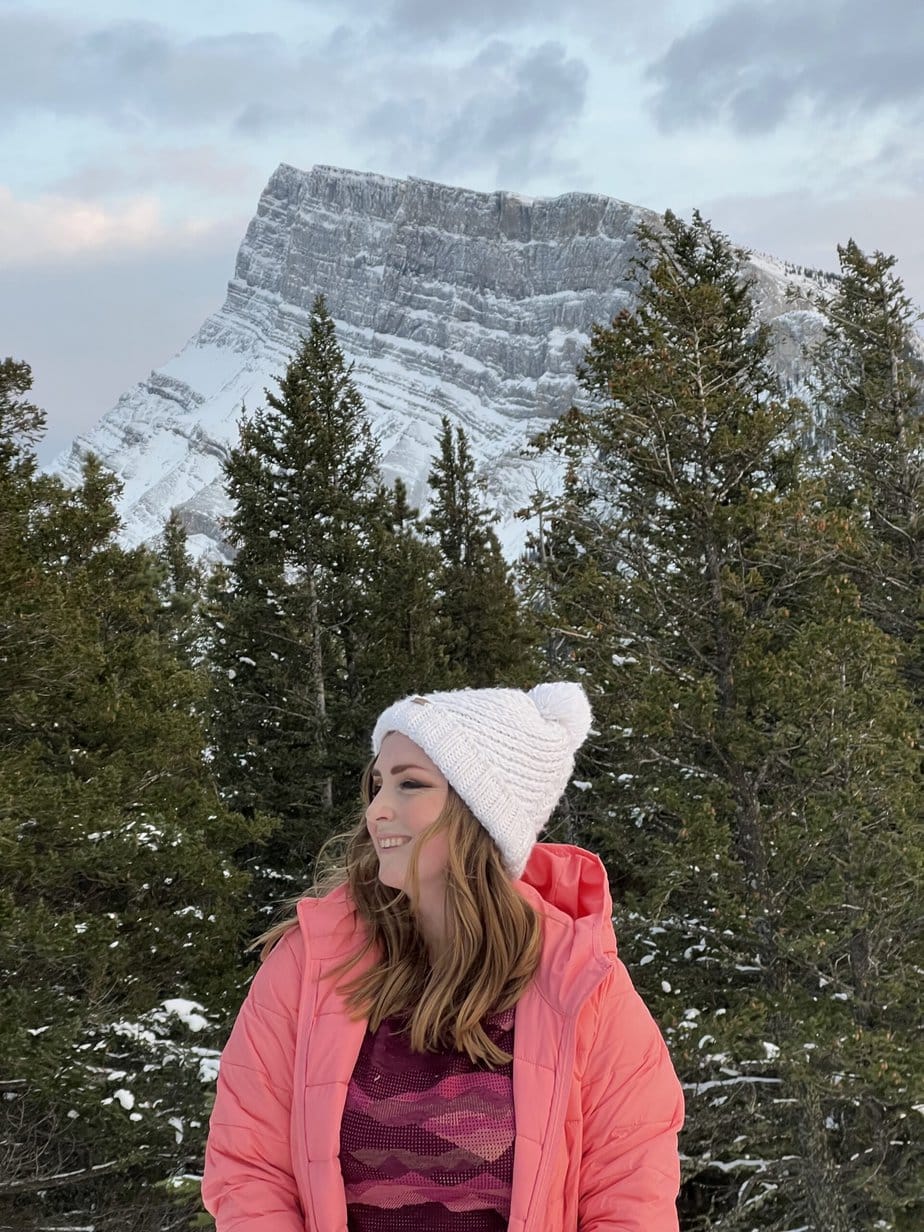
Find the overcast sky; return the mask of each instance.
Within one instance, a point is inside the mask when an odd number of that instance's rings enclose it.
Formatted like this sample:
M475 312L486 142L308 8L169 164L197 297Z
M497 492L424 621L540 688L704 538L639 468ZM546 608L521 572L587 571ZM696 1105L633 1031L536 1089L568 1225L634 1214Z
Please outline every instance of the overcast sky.
M222 301L240 240L266 180L280 161L306 168L319 163L537 196L583 189L686 215L695 205L739 243L808 265L837 268L836 245L852 236L865 248L895 253L908 290L924 305L924 0L588 0L564 9L554 0L145 0L0 0L0 351L33 364L36 397L48 413L47 459L112 406L119 394L169 358Z

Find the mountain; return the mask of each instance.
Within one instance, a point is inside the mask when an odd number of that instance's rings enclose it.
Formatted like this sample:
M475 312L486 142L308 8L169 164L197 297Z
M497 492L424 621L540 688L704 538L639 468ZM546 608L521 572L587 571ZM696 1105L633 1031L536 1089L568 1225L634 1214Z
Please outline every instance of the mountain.
M594 322L604 323L633 302L628 267L638 252L633 233L639 221L655 221L654 213L602 195L570 193L553 198L531 198L508 192L483 193L412 178L404 180L322 166L305 171L283 164L272 174L241 245L225 302L175 357L125 394L88 434L80 436L48 468L77 483L81 456L91 448L125 485L120 504L123 542L132 545L158 537L172 507L180 511L195 555L213 558L225 555L218 521L227 510L220 463L236 437L242 406L253 411L287 364L317 293L323 292L382 448L384 475L404 478L413 502L424 506L429 466L442 414L463 426L502 520L498 531L509 557L521 548L527 528L511 517L537 486L547 492L558 480L551 465L518 456L524 441L579 399L575 370ZM761 317L773 323L776 361L791 387L799 385L804 340L818 329L817 315L785 300L786 285L817 286L821 283L772 258L751 257Z

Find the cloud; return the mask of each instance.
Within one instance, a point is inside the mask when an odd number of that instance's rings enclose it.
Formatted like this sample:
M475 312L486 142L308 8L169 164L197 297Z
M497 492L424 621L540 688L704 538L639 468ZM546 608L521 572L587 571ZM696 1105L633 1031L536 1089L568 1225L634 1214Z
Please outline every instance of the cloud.
M152 21L128 20L96 24L59 15L0 10L0 123L47 116L82 123L81 134L105 124L109 148L58 182L64 193L95 195L146 189L151 183L226 192L235 172L212 153L200 161L195 150L213 151L229 140L248 150L273 142L300 140L314 157L347 147L381 166L383 149L392 151L391 169L435 176L498 175L506 182L528 181L537 169L575 170L570 163L555 158L554 145L582 116L588 79L588 65L560 42L522 36L512 41L447 40L435 55L413 40L394 47L366 17L348 25L314 27L311 44L272 33L223 33L189 38ZM414 0L399 0L392 12L406 34L431 11ZM479 23L489 7L481 0L468 0L457 13L458 21ZM185 155L176 147L179 129L189 146ZM527 12L526 0L512 0L514 12ZM126 153L109 154L122 141Z
M270 103L262 99L246 103L241 109L233 123L234 134L247 138L259 139L287 129L308 129L319 116L319 110L314 103L294 103L287 104Z
M67 196L95 198L150 189L153 184L197 191L213 197L227 196L237 198L252 191L263 175L262 171L240 160L232 161L224 157L219 147L203 144L185 147L171 146L155 148L139 143L128 142L118 150L118 157L107 162L98 160L85 164L50 186L53 192Z
M682 130L700 123L723 122L743 135L766 134L778 127L800 106L819 119L838 122L890 109L911 109L920 119L924 114L924 7L919 0L882 0L874 6L866 0L831 0L806 3L802 0L738 0L682 34L646 72L656 87L651 109L664 131Z
M328 14L343 21L348 13L350 21L339 28L336 36L341 39L358 26L367 29L376 39L406 50L420 44L445 48L449 41L469 49L477 42L503 36L512 30L524 43L543 37L567 38L570 45L589 45L598 50L605 46L609 57L621 59L634 55L641 46L657 46L675 25L672 10L677 0L646 0L645 5L631 4L614 5L612 0L583 0L578 21L563 10L559 0L455 0L451 3L438 3L433 0L382 0L374 6L363 0L301 0L311 10L325 9Z
M184 39L151 21L127 20L98 25L57 16L0 11L0 115L8 119L40 111L60 116L93 118L124 132L146 132L161 125L185 129L200 124L247 124L248 113L267 99L273 99L277 122L297 122L327 114L329 96L336 84L336 67L322 56L272 33L233 33Z
M358 136L391 147L392 162L416 167L426 174L460 179L483 174L486 168L502 184L526 183L537 172L547 172L556 161L556 145L579 121L585 104L588 69L582 60L568 55L561 43L547 42L522 52L505 42L493 41L462 65L408 83L402 94L389 97L370 110L358 127Z
M507 0L501 5L495 0L456 0L452 3L435 3L431 0L380 0L374 6L363 0L301 0L304 6L316 12L320 9L344 23L335 32L337 39L345 38L350 31L365 30L378 40L385 39L391 44L410 46L416 43L467 37L493 38L508 28L533 31L549 26L562 29L562 12L559 0ZM585 0L587 17L610 0ZM662 7L670 0L652 0L653 4Z
M548 17L560 17L560 7L557 0L507 0L501 5L495 0L455 0L451 3L435 3L431 0L394 0L387 10L387 22L393 31L403 31L410 36L444 37L448 34L464 31L491 33L506 25L522 26L539 22Z
M166 223L160 202L154 196L139 196L108 206L93 200L48 193L31 200L17 198L9 188L0 185L0 268L55 263L62 257L77 257L123 250L145 250L163 244L168 237L196 242L216 224L188 217L181 226L172 228Z

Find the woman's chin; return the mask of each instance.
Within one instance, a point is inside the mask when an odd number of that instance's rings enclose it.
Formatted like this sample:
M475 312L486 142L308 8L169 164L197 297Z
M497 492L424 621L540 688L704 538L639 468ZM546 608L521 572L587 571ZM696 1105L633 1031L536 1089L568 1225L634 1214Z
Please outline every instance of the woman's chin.
M403 878L396 875L396 871L385 868L380 864L378 878L381 884L389 888L399 890L403 890Z

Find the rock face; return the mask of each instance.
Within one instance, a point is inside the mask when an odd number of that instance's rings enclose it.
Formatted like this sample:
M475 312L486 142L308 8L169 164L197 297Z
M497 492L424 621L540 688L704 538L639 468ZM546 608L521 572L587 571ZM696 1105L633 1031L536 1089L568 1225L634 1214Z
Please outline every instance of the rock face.
M76 483L82 454L91 448L122 481L123 542L132 545L158 536L172 507L181 512L194 553L210 558L224 554L218 519L228 511L220 464L236 437L241 408L255 409L283 369L306 326L314 296L323 292L381 446L385 478L403 477L415 504L425 504L429 465L443 413L464 427L502 520L498 529L508 555L517 553L527 529L511 515L537 486L547 491L557 482L553 467L519 456L524 443L578 397L575 370L594 322L605 323L632 301L628 266L638 250L633 238L639 220L655 220L653 213L604 196L572 193L550 199L532 199L505 192L481 193L416 179L401 180L319 166L306 172L282 164L271 177L241 246L225 303L172 360L129 391L87 436L81 436L49 468ZM782 263L763 257L753 263L763 315L774 321L780 365L792 382L798 381L802 338L815 327L815 317L784 303L783 288L790 279Z

